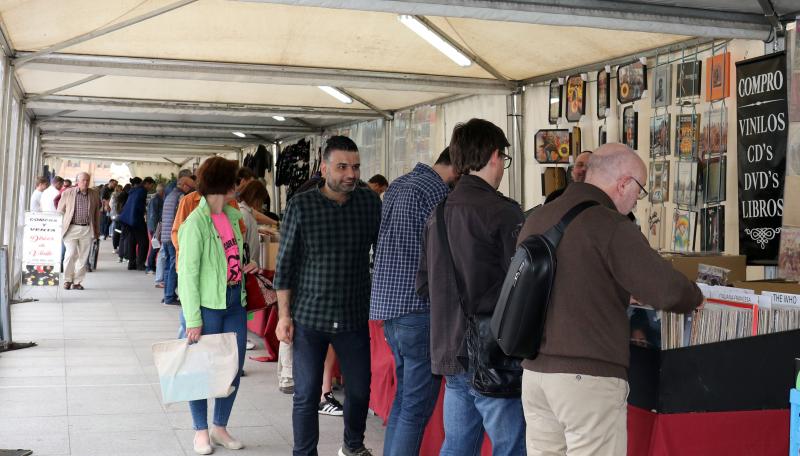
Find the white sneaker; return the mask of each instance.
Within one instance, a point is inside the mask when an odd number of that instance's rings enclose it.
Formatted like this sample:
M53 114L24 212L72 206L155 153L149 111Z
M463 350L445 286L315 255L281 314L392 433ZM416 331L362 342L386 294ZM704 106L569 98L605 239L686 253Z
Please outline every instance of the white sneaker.
M246 350L253 350L255 347L255 343L254 343L249 340L247 340L246 345Z

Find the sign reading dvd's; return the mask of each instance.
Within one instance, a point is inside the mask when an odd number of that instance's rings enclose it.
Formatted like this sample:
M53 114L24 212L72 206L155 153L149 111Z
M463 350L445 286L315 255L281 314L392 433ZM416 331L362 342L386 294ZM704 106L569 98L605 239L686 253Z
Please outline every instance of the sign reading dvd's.
M737 118L739 225L740 253L746 255L748 264L772 265L777 263L778 258L783 211L783 201L787 138L787 100L786 55L782 52L737 63Z

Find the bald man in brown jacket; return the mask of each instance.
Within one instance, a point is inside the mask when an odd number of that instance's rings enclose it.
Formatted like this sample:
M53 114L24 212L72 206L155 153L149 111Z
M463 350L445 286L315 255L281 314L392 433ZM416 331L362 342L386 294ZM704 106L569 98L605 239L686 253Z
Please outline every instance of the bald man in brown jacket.
M597 201L598 205L585 210L569 225L557 249L557 269L545 325L545 331L539 355L535 359L524 361L522 399L527 427L526 442L528 456L625 455L627 450L627 432L626 428L629 354L629 322L626 312L631 296L655 308L681 313L690 312L702 303L702 295L697 286L675 270L651 248L639 229L626 216L647 193L643 186L647 176L645 165L635 152L622 144L608 144L599 148L590 158L585 183L572 183L561 197L537 210L526 222L519 236L520 242L533 234L542 233L557 223L569 209L584 201Z

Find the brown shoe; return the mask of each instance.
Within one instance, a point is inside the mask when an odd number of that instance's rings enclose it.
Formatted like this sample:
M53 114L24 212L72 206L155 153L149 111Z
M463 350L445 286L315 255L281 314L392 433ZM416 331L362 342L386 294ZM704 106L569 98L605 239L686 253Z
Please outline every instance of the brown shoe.
M84 287L80 284L75 284L71 287L75 290L84 290Z
M161 289L165 288L165 287L164 283L160 283L160 282L155 284L155 288L159 288Z
M63 286L64 289L66 290L70 290L72 287L72 282L65 282Z

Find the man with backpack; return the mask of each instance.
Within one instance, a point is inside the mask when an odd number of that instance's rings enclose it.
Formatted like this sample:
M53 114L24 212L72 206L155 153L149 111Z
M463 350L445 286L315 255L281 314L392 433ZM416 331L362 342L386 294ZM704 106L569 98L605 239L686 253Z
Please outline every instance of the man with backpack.
M564 232L556 252L556 271L550 294L541 346L536 357L523 362L522 400L527 424L527 455L626 455L628 435L626 431L630 327L626 311L631 297L655 308L679 313L690 312L702 303L702 295L697 286L674 269L651 248L638 227L627 218L638 200L648 196L643 184L647 177L644 163L633 150L621 144L607 144L596 150L589 160L585 183L573 182L558 199L539 208L526 222L519 236L520 244L531 235L544 233L559 222L573 208L587 201L598 203L577 215Z
M444 420L445 440L440 454L444 456L479 455L485 430L492 442L493 455L525 455L524 435L525 425L519 392L520 370L512 374L504 397L488 395L475 380L476 374L483 367L472 362L461 363L457 358L463 353L462 346L473 323L490 316L495 308L503 281L516 246L516 238L523 221L523 215L520 205L496 192L511 160L505 151L509 144L502 130L490 122L479 118L455 126L450 144L451 162L461 178L442 206L438 206L426 225L417 283L418 294L430 300L430 344L431 366L434 374L445 376Z

